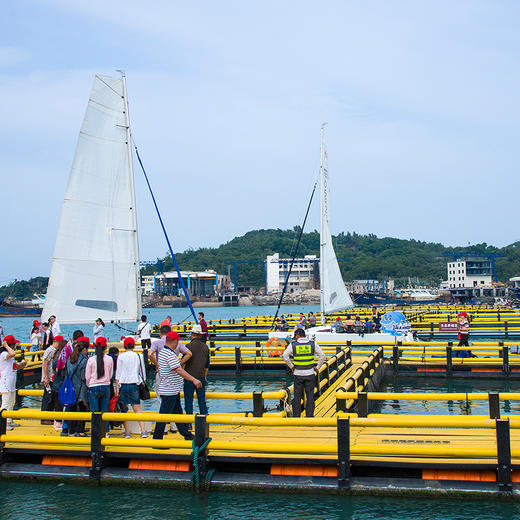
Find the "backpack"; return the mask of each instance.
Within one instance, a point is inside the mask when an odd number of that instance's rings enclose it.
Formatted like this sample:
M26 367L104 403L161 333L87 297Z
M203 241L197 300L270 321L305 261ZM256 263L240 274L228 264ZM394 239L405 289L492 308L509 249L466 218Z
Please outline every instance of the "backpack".
M78 359L76 366L73 372L71 377L67 376L59 389L58 394L58 399L60 403L64 406L72 406L76 404L77 398L75 390L71 379L74 375L80 363Z

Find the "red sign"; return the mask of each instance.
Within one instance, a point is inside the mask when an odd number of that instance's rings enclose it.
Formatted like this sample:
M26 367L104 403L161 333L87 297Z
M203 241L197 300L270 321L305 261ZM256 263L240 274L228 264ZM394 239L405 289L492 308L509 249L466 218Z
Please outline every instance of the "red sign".
M456 322L439 322L438 327L440 332L445 332L458 331L458 323Z

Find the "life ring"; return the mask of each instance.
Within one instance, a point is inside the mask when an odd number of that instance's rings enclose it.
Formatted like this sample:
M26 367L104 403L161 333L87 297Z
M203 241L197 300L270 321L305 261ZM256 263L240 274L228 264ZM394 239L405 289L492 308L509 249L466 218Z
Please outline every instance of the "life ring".
M274 349L279 347L278 338L279 337L272 337L274 338L269 338L267 342L266 343L266 348L268 348L269 349L272 345Z
M276 349L278 349L281 345L278 338L277 337L273 337L268 340L266 344L266 348L268 349L268 356L271 357L280 357L282 353L278 350L270 350L271 348Z

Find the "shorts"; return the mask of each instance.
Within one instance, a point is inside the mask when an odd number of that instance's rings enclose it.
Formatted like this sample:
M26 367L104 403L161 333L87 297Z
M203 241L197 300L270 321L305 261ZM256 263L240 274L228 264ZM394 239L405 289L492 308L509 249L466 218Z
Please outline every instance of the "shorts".
M141 345L143 349L150 349L151 345L151 339L142 339L141 341Z
M121 384L119 394L119 398L122 403L128 405L140 405L139 389L137 384Z

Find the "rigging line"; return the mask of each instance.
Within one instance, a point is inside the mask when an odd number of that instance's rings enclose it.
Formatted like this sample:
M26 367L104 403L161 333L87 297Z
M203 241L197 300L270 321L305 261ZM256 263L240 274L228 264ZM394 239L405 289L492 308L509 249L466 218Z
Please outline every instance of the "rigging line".
M198 321L186 288L184 283L182 279L182 276L167 233L150 183L136 145L132 138L133 143L137 158L144 175L150 194L158 216L160 224L162 228L168 247L176 269L179 281L185 296L191 312L194 318L195 323L198 324Z
M302 226L301 225L300 231L295 249L293 253L288 273L285 280L284 285L273 321L271 326L271 330L273 330L285 293L286 292L289 280L298 250L310 209L317 185L317 181L316 181L313 188L309 202L307 208Z

